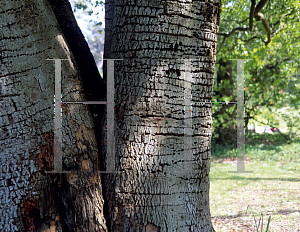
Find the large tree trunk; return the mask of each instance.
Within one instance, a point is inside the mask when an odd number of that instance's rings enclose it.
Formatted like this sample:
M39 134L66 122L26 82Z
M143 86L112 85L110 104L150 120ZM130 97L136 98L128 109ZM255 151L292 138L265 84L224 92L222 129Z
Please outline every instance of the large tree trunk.
M63 170L71 170L72 174L52 174L45 171L53 171L54 108L53 104L55 71L54 62L46 60L47 58L58 59L71 59L62 62L62 101L86 101L83 91L83 83L93 78L95 83L100 77L92 57L76 23L70 6L67 0L52 1L40 0L21 0L17 1L1 0L0 5L0 63L0 160L1 164L0 173L0 230L9 232L16 231L107 231L103 210L103 200L101 190L101 179L98 174L98 154L92 117L88 108L82 104L64 104L62 118L63 150L62 158L63 162ZM81 55L84 59L77 59Z
M115 98L116 112L115 116L116 166L116 171L124 171L118 174L104 174L105 196L108 212L108 228L112 231L158 231L162 232L177 231L213 231L209 207L209 174L211 158L211 150L210 146L212 129L211 105L202 105L197 103L211 100L212 92L221 1L208 0L204 1L137 0L133 1L117 0L106 0L106 19L105 58L125 60L115 62ZM185 94L184 73L192 71L194 80L192 88L193 123L192 130L192 160L188 160L184 154L186 150L184 139L184 118ZM177 173L190 161L197 173ZM181 58L201 59L192 63L191 70L186 69Z

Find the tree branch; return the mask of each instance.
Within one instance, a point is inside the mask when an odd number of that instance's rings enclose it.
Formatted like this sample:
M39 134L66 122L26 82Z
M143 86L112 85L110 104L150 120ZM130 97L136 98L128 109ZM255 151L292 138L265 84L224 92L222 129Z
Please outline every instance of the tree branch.
M239 31L248 31L249 30L248 26L247 28L246 28L239 27L235 28L229 33L228 34L224 33L219 33L217 34L223 36L227 37L231 36L234 32Z
M269 0L261 0L257 5L255 9L254 17L260 12L268 1Z
M265 41L264 42L266 46L270 43L271 39L271 30L264 15L261 13L260 12L268 1L269 0L261 0L257 5L255 8L254 15L254 16L257 21L260 20L261 20L267 33L268 39L269 40ZM252 2L253 4L253 1Z
M226 34L227 33L219 33L217 34L225 37L222 44L224 43L225 39L225 38L230 36L237 31L248 31L248 29L251 33L253 30L253 18L255 18L257 20L261 20L267 33L267 37L268 37L267 41L264 41L261 37L261 39L265 44L266 46L270 43L271 39L271 29L264 15L261 13L260 12L268 1L269 0L260 0L260 1L255 8L256 0L251 0L251 4L249 20L249 27L245 28L238 27L233 29L230 33ZM251 38L252 39L255 37Z
M255 9L256 0L251 0L251 6L249 20L249 27L251 33L253 29L253 20Z
M282 27L278 29L274 32L272 34L272 28L281 22L285 17L290 15L294 13L297 8L293 8L290 12L287 13L282 15L280 19L275 23L271 24L268 24L267 20L264 15L260 12L266 4L267 4L268 0L262 0L258 3L256 7L255 8L256 0L251 0L251 4L249 20L249 27L245 28L239 27L234 28L231 32L227 33L218 33L218 35L224 36L224 38L219 49L220 50L226 38L232 35L237 31L248 31L248 29L251 33L253 30L253 17L254 19L262 21L264 27L267 34L267 41L266 41L260 36L254 36L247 40L243 40L241 41L247 42L251 41L253 39L260 39L266 46L270 43L271 39L271 35L275 35L285 27ZM286 9L290 11L291 8ZM245 19L245 20L241 22L244 22L248 19Z
M285 17L290 15L294 13L295 11L295 9L291 9L293 10L289 12L281 16L281 17L276 23L270 24L271 29L272 28L282 21ZM254 39L259 39L267 45L268 43L268 41L265 41L262 37L257 35L258 36L254 36L246 40L244 40L240 38L240 40L244 42L248 42ZM272 32L271 35L273 36L280 32L285 26L283 26L277 29L277 30Z
M295 11L295 9L291 9L293 10L287 13L282 15L280 19L275 23L274 24L270 24L272 28L274 26L275 26L283 20L283 18L294 13ZM291 8L287 9L288 10Z
M224 36L223 39L222 43L221 43L219 47L218 45L217 53L215 54L219 54L218 53L221 49L225 41L228 36ZM226 49L230 51L234 50L234 48L232 49ZM237 43L232 43L233 47L235 47L233 46Z
M244 40L240 38L240 40L244 42L248 42L254 39L260 39L263 43L267 43L266 42L261 36L254 36L246 40Z
M256 19L258 20L259 18L262 22L267 33L268 39L265 43L266 45L267 46L271 40L271 30L268 24L266 19L262 13L258 13Z
M236 23L239 24L246 22L248 19L248 18L245 19L239 22L235 20Z
M290 138L286 135L281 132L277 127L274 127L274 126L267 123L262 122L257 120L258 119L253 118L254 121L255 119L255 121L260 123L271 127L272 128L276 128L278 132L279 132L281 136L287 140L290 140Z
M267 69L272 70L278 66L280 64L286 61L293 60L293 58L289 57L288 57L278 60L275 61L275 64L270 63L265 65L264 67Z

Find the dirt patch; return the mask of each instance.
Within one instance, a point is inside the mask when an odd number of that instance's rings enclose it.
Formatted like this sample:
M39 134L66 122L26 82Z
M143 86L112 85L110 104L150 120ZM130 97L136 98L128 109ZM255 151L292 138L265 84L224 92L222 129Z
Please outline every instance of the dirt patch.
M240 232L253 232L254 230L254 226L250 226L246 224L242 221L240 219L228 217L212 217L212 221L214 226L214 228L216 231L217 232Z

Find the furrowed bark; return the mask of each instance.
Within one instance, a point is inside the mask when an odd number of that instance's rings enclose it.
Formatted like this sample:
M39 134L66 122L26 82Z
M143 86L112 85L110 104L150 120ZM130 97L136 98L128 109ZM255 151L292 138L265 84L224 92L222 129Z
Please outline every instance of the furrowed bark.
M1 19L0 24L0 100L1 104L0 113L0 159L1 163L0 172L0 231L107 231L103 211L103 202L100 177L97 173L98 169L97 161L98 157L97 145L92 117L87 106L80 104L63 104L62 121L63 141L63 170L70 170L71 174L52 174L45 171L53 171L54 108L53 104L54 92L54 61L47 61L46 58L59 59L70 59L62 62L62 101L86 101L83 89L84 70L80 70L80 66L65 36L64 31L58 21L49 2L44 0L24 0L18 1L2 0L0 6Z
M116 170L124 173L104 174L105 195L108 211L108 228L112 231L213 231L209 208L209 174L211 155L210 144L212 128L211 105L201 105L197 103L211 100L216 56L217 35L220 15L220 1L167 1L158 0L152 1L138 0L134 1L110 0L106 2L106 26L105 51L104 58L115 59L123 59L123 61L115 61L115 103L116 107L115 124L115 136ZM193 61L191 67L194 80L192 87L193 122L192 147L193 159L188 161L184 157L184 91L184 74L187 70L181 58L199 59L199 61ZM175 174L183 169L183 162L191 162L198 173Z

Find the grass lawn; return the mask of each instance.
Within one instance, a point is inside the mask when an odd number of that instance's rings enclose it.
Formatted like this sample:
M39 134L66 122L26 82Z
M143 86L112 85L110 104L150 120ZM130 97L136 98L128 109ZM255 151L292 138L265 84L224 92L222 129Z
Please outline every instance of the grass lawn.
M289 231L300 231L300 141L294 141L287 142L282 140L279 134L262 134L253 136L246 142L246 159L245 166L247 171L254 171L254 173L228 173L228 171L236 171L235 151L234 146L222 146L212 143L212 154L213 160L211 164L210 181L210 204L212 219L214 227L217 232L234 231L256 231L254 219L251 210L254 214L258 223L259 216L263 213L263 218L264 232L266 227L269 214L271 217L269 231L276 231L280 232ZM250 210L246 212L248 205Z

